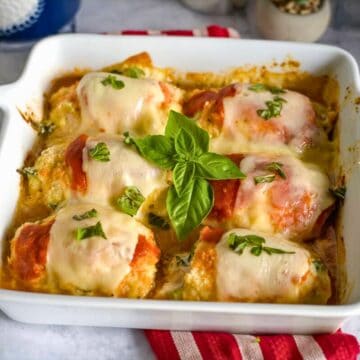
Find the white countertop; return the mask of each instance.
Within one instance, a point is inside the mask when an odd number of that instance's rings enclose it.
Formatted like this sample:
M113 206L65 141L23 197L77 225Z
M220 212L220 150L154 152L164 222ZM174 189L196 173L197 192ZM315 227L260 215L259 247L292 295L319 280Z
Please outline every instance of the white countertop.
M19 323L8 318L0 312L0 360L64 360L68 359L87 360L119 359L123 360L136 359L153 359L154 357L142 331L112 328L53 326L30 325ZM77 17L77 32L103 32L137 28L166 29L182 28L187 29L214 24L235 27L245 38L256 38L252 26L247 24L245 15L239 12L226 16L209 16L193 12L184 7L176 0L105 0L101 1L93 0L83 0L82 7ZM14 52L0 52L0 84L13 81L20 75L28 54L27 50ZM340 30L329 29L323 38L321 42L337 45L349 51L360 61L360 30ZM344 325L343 330L354 334L360 339L360 317L351 319Z

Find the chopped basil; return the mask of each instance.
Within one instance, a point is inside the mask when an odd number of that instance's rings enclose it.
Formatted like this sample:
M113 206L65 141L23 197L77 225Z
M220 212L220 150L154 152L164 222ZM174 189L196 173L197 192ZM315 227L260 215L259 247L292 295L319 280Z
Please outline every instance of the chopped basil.
M73 218L74 220L79 221L86 219L93 218L93 217L97 217L98 213L96 209L92 209L82 214L78 215L74 215Z
M100 221L98 221L94 226L90 226L82 228L77 228L76 231L76 238L77 240L81 240L92 237L97 236L99 236L105 239L107 239L107 238L102 228Z
M22 175L27 177L31 176L35 176L38 175L38 170L33 167L24 167L20 169L15 170Z
M133 78L140 78L144 76L145 74L143 70L141 68L137 67L129 67L131 68L127 68L122 71L122 74L125 76Z
M314 259L312 262L314 266L316 271L318 272L322 272L326 270L326 267L323 262L319 259Z
M207 180L243 179L245 176L236 164L225 156L209 152L209 133L197 126L195 121L175 111L170 111L164 135L147 136L141 139L131 137L128 133L124 133L124 143L128 145L134 145L137 149L141 156L163 169L172 170L173 185L169 187L166 203L168 214L179 240L183 239L202 222L212 209L214 200L212 188Z
M149 224L157 227L161 229L166 230L170 229L170 226L168 222L162 217L151 212L148 215L148 220Z
M254 181L256 185L262 183L270 183L274 181L276 176L277 175L272 174L268 174L268 175L259 176L255 176L254 179Z
M125 85L123 81L116 78L116 76L112 75L108 75L106 78L101 81L101 83L105 86L106 86L110 85L112 88L117 89L121 89L125 87Z
M337 187L339 188L329 189L329 190L334 196L342 200L346 199L345 198L346 192L346 187Z
M229 248L238 254L242 255L245 249L249 247L250 249L250 253L255 256L260 256L264 252L269 255L276 254L293 254L296 252L288 252L281 249L269 247L264 246L265 242L266 242L264 238L260 236L254 235L248 235L242 236L234 234L236 233L231 233L228 237L227 241Z
M51 134L55 129L56 127L57 126L53 123L43 122L39 124L38 133L43 136Z
M258 92L268 91L275 95L279 94L283 94L287 92L285 90L278 87L268 86L268 85L257 83L259 84L254 84L248 87L250 88L247 88L251 91Z
M283 104L287 102L288 101L284 99L276 95L272 101L266 101L265 103L267 107L266 109L259 109L257 110L257 114L264 119L267 120L271 119L271 118L280 116Z
M143 196L138 188L134 186L129 186L125 188L123 195L120 196L116 201L117 206L119 210L128 215L132 216L136 215L137 212L140 207L145 200L144 196Z
M282 171L283 164L278 162L272 162L268 164L267 164L265 168L265 169L273 172L280 176L281 178L286 179L286 176L283 170Z
M104 142L100 142L93 148L89 149L88 153L91 158L97 161L106 162L110 161L110 152L107 146Z

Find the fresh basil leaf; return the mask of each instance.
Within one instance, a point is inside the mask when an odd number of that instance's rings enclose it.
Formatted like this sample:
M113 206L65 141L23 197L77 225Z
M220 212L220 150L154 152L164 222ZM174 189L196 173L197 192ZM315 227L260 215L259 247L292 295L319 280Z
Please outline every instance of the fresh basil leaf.
M32 167L24 167L20 169L15 170L22 175L27 177L32 176L37 176L38 174L38 172L36 168Z
M194 158L196 151L196 144L193 136L183 129L181 129L177 134L175 138L175 148L176 152L180 157L182 159L187 160L191 160ZM201 153L201 148L200 151Z
M256 185L262 183L270 183L274 181L276 176L273 174L269 174L267 175L259 176L255 176L254 179L254 181Z
M251 91L258 92L268 91L275 95L279 94L283 94L287 92L285 90L278 87L273 86L269 86L264 84L257 83L259 84L254 84L250 85L248 89Z
M318 272L322 272L326 270L326 267L323 262L319 259L314 259L312 262L314 266L316 271Z
M100 142L93 148L89 149L88 153L91 158L97 161L103 162L107 162L110 161L110 152L105 142Z
M169 170L173 169L176 164L175 155L176 155L174 143L174 140L162 135L150 135L141 139L128 137L125 138L125 144L133 143L136 147L141 156L147 160L154 163L161 168Z
M39 135L45 136L50 134L55 130L56 126L54 123L50 122L41 122L39 126L38 131Z
M194 178L185 189L181 196L179 196L174 186L171 186L168 191L166 203L169 216L178 238L181 240L186 238L189 233L197 227L209 213L213 205L214 200L212 188L206 180L198 178Z
M259 109L257 110L257 114L261 117L266 120L268 120L274 117L277 117L281 115L282 106L284 106L282 104L287 102L287 100L276 95L272 101L266 101L265 103L267 107L266 109Z
M252 254L256 256L260 256L260 255L262 251L262 247L260 246L254 246L256 247L252 247L250 251L251 253Z
M265 168L267 170L271 171L276 174L278 174L281 178L286 179L286 175L282 169L283 165L282 163L276 162L272 162L268 164L267 164Z
M117 79L117 77L113 75L108 75L106 78L101 81L102 85L107 86L109 85L110 86L115 89L121 89L125 87L125 83L121 80Z
M144 76L145 74L143 70L141 68L137 67L134 66L134 67L127 68L123 70L122 69L122 74L125 76L132 78L140 78Z
M91 218L96 217L97 217L98 213L96 209L94 208L82 214L78 215L74 215L72 218L77 221L81 221L82 220Z
M237 253L237 254L242 255L245 248L250 247L250 253L256 256L260 256L263 251L269 255L276 254L293 254L296 252L289 252L276 248L269 247L263 246L266 242L263 237L251 234L243 236L237 235L234 233L230 233L227 239L227 243L230 249Z
M269 255L276 254L295 254L295 252L291 252L285 251L281 249L269 247L264 247L261 249Z
M81 228L77 228L76 231L76 238L77 240L81 240L92 237L97 236L99 236L105 239L107 239L107 238L102 228L101 222L99 221L93 226L92 226Z
M329 189L329 190L332 194L333 195L338 198L342 200L346 199L345 198L346 192L346 187L337 187L339 188Z
M241 179L245 179L246 175L242 173L237 165L231 160L228 157L214 153L205 153L199 156L195 163L196 163L196 170L195 175L201 177L211 180Z
M125 188L124 192L116 201L117 206L119 210L131 216L135 216L145 199L138 188L134 186L129 186Z
M196 143L201 152L207 152L209 147L209 136L207 132L196 125L196 122L182 114L171 110L168 117L168 121L165 130L165 136L175 139L180 130L183 129L193 136Z
M178 162L175 167L173 171L173 180L175 188L179 196L181 196L185 189L188 185L193 179L195 171L195 164L192 162Z
M151 212L148 215L148 220L149 224L157 227L161 229L166 230L170 229L170 226L168 222L162 217Z

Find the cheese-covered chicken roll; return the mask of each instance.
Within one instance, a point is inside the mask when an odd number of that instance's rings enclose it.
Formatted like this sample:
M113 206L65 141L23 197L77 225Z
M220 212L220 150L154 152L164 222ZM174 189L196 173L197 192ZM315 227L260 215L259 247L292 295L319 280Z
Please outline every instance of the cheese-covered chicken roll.
M214 206L208 218L207 223L228 229L235 227L249 228L274 234L278 233L284 235L288 238L299 241L317 236L319 228L323 225L334 201L329 191L329 181L326 175L321 172L319 168L314 165L307 164L291 156L279 155L254 154L245 156L237 155L230 156L239 166L242 172L246 174L246 179L240 180L212 181L215 197Z
M92 203L80 203L70 205L61 209L56 215L37 223L26 223L19 228L11 242L11 255L9 260L10 268L16 278L28 287L35 289L47 288L56 291L75 293L101 294L109 296L143 298L153 287L157 263L161 252L154 241L153 232L129 216Z
M178 88L160 81L149 79L136 79L116 74L100 72L92 72L85 75L81 80L77 88L77 92L81 110L82 121L86 124L86 127L96 128L107 133L116 133L121 134L126 131L131 131L132 134L140 135L159 134L163 134L167 120L168 112L172 109L178 111L182 110L179 104L182 94Z
M122 195L126 187L136 187L146 199L154 190L163 188L167 185L166 180L166 172L151 164L138 154L135 149L124 144L122 136L104 134L94 137L89 137L85 135L81 135L66 147L56 145L43 151L35 164L36 175L29 178L31 190L35 194L40 191L45 197L44 201L50 206L54 207L67 201L71 195L84 200L104 204L113 203L116 198Z
M298 303L326 304L331 294L331 286L329 276L325 266L317 257L304 247L278 236L271 236L261 232L242 229L233 229L222 235L218 230L205 227L202 232L191 263L189 272L185 275L183 292L182 296L186 300L232 301L241 302Z
M276 149L285 150L289 148L297 152L301 152L308 147L317 143L321 137L321 133L315 122L315 112L309 98L297 92L268 87L260 84L246 84L236 83L217 91L201 91L192 96L184 105L184 112L189 116L195 116L201 125L211 133L213 137L211 144L212 151L225 154L230 153L261 151L270 151Z

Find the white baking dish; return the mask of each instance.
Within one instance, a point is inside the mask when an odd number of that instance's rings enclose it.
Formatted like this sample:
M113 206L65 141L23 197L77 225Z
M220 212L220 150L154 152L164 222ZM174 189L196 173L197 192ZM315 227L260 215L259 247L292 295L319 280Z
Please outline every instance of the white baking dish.
M343 233L345 242L349 293L347 304L332 306L226 303L138 300L41 294L4 290L0 290L0 308L12 318L20 321L34 323L112 326L138 328L217 330L252 333L310 333L331 332L338 328L345 318L360 314L360 219L360 148L355 146L360 139L360 124L354 100L360 92L360 80L356 63L352 56L339 48L321 45L227 39L189 38L86 35L62 35L43 40L33 50L21 79L12 84L0 87L0 154L0 239L12 217L18 195L19 177L15 170L20 167L36 135L19 115L17 108L24 112L32 111L37 117L41 117L42 96L51 79L62 71L72 69L76 66L98 68L120 60L141 51L148 51L157 65L174 67L182 70L217 71L246 64L267 64L273 60L282 61L288 54L301 62L302 69L318 74L326 73L336 77L340 84L340 124L342 165L346 171L347 195L344 207Z

